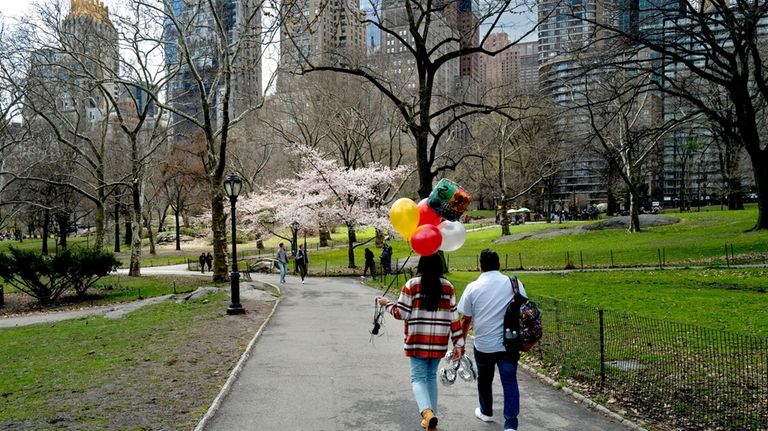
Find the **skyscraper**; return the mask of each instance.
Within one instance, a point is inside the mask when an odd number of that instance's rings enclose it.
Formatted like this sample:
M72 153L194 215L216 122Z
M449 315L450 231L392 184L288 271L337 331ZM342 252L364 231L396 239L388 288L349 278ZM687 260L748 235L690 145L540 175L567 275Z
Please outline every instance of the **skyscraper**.
M615 17L606 12L606 0L543 0L539 6L539 18L541 23L538 30L539 74L541 91L563 107L573 107L581 103L587 85L594 85L595 79L585 77L602 73L599 67L584 67L590 61L583 48L589 47L593 52L599 52L605 42L601 40L601 30L594 22L612 23ZM606 187L601 176L605 167L605 162L585 147L588 123L574 111L567 111L567 115L560 116L561 127L571 131L572 141L566 143L567 151L571 155L569 164L560 171L559 182L554 191L554 198L575 209L606 200Z
M33 52L28 76L27 93L32 105L44 112L55 112L76 117L87 124L92 123L106 116L110 110L108 95L118 99L118 89L114 81L119 72L117 32L109 18L108 8L102 3L96 0L71 0L70 9L61 26L60 40L61 46L41 49Z
M363 22L365 15L355 0L339 0L332 2L321 0L285 0L280 7L281 24L280 29L280 73L278 77L278 91L285 91L291 84L291 74L300 72L308 62L314 65L352 65L364 61L366 54L366 38L367 30Z
M213 0L213 11L204 0L172 0L167 6L168 17L164 24L163 40L165 44L166 68L174 76L168 83L168 100L171 105L190 116L201 118L203 111L200 85L207 99L212 102L212 116L217 122L222 118L223 100L228 72L231 85L230 117L241 113L259 101L262 95L261 60L261 6L250 0ZM190 132L188 123L182 121L179 115L171 114L171 125L175 134L186 134ZM216 27L214 11L223 25L223 32ZM189 59L185 57L184 51L178 48L183 45L187 47ZM221 47L226 47L228 56L222 56ZM229 65L221 64L222 59L228 59ZM178 27L184 29L180 34Z
M538 62L537 41L531 42L520 42L508 48L494 56L486 55L480 55L479 62L478 74L484 94L497 94L503 97L508 97L514 94L532 94L538 90ZM489 35L483 48L490 51L496 51L509 45L511 42L506 32L500 32Z

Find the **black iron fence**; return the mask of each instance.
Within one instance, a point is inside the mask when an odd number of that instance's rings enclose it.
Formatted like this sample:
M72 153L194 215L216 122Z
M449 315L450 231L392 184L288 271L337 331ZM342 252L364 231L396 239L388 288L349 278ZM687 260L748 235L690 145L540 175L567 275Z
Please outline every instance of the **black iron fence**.
M628 413L682 430L768 430L768 339L725 332L687 324L676 323L572 304L545 297L536 297L543 312L544 338L528 355L560 380L567 380L601 400L619 406Z
M651 267L664 268L670 266L682 266L697 265L716 268L729 267L733 265L768 265L768 249L758 253L747 249L738 254L739 250L732 244L725 244L722 254L708 257L699 257L680 255L686 251L675 249L676 256L669 256L667 248L659 248L640 253L633 250L614 251L610 249L604 250L580 250L566 251L559 256L549 255L543 256L535 252L499 253L501 270L540 269L598 269L628 267ZM452 271L470 271L479 270L479 255L464 255L457 253L446 253L447 264Z

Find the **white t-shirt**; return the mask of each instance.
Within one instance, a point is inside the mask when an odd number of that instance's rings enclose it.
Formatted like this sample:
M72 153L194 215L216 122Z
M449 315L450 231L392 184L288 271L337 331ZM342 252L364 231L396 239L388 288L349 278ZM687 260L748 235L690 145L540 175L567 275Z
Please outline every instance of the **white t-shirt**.
M458 304L458 311L465 316L472 316L475 337L474 342L474 349L484 353L491 353L505 351L503 344L503 322L506 308L513 296L513 289L509 277L498 271L482 272L477 280L468 284ZM522 282L518 279L520 293L527 298L527 294Z

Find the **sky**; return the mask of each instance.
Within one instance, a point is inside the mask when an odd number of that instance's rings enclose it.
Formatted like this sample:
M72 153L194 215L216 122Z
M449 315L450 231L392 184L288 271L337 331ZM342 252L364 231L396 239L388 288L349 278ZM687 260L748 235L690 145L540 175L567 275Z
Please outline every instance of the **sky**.
M19 15L29 8L32 3L32 0L0 0L0 13L6 16L17 16Z

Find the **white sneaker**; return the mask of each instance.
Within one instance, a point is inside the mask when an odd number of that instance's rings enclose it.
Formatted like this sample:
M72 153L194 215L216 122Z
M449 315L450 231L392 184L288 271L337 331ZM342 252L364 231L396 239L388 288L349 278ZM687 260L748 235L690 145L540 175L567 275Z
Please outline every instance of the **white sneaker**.
M306 281L302 280L302 284L305 284L305 282Z
M492 422L493 420L492 416L487 416L483 414L482 413L480 408L479 407L475 409L475 416L482 421L487 422Z

